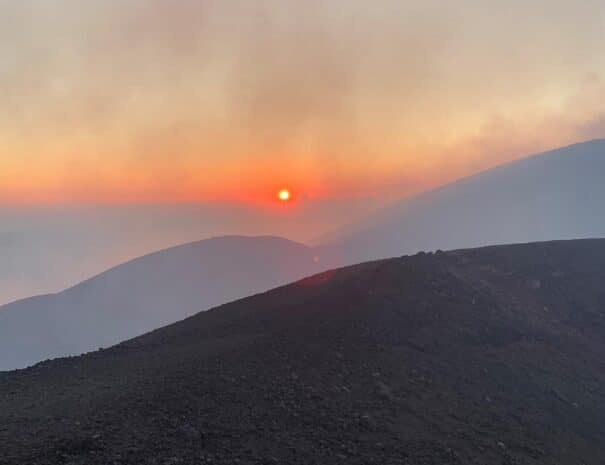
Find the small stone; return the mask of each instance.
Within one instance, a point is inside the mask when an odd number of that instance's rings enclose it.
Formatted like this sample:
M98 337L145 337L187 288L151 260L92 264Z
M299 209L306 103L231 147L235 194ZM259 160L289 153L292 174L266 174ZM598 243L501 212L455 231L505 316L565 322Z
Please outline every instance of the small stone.
M360 416L360 425L365 429L371 431L375 431L377 428L377 423L372 416L366 413Z
M377 384L377 392L379 396L387 400L392 401L394 398L391 388L381 381L380 380Z

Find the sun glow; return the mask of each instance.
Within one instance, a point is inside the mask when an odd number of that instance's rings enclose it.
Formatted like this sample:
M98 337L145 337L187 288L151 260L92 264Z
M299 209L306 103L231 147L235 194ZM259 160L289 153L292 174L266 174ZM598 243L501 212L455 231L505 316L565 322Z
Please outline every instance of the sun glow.
M281 189L278 193L278 199L283 202L286 202L290 200L291 198L291 194L289 190L287 189Z

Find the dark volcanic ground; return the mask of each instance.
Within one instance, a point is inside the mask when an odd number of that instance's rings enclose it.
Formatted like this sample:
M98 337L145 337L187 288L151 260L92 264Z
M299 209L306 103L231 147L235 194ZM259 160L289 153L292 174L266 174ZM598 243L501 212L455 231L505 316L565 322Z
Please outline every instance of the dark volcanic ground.
M0 374L0 464L378 464L599 464L605 463L605 239L496 247L400 258L370 263L323 274L267 293L229 304L115 347L80 357L47 362L23 371Z

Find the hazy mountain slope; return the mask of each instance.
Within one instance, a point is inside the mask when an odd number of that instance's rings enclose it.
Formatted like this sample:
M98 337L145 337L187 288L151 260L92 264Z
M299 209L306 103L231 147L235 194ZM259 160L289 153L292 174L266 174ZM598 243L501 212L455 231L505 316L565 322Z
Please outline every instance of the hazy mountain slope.
M605 459L605 363L605 239L484 248L379 261L323 274L209 311L107 350L81 357L51 361L27 370L0 375L0 464L249 464L489 464L512 465L572 464L601 465Z
M124 264L58 294L31 298L0 307L0 371L21 367L51 357L81 353L113 344L183 318L204 309L284 284L324 269L326 262L316 262L313 250L297 243L274 237L240 237L234 236L206 240L161 251Z
M325 242L342 247L344 260L348 263L426 250L545 240L596 237L605 237L605 140L596 140L566 147L504 165L401 202L369 218L362 223L339 230Z
M232 235L256 236L267 235L286 237L303 243L323 230L327 224L341 225L363 217L375 208L372 200L357 200L354 208L349 208L349 199L305 199L285 215L273 209L260 208L255 203L220 202L141 204L118 204L96 205L86 203L74 205L34 204L4 205L0 197L0 306L30 296L58 292L114 266L151 252L209 237Z

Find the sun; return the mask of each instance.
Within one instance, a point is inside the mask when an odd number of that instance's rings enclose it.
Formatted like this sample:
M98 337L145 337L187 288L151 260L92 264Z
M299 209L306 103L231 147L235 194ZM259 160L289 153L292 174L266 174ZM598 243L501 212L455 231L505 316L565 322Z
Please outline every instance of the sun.
M291 194L289 190L287 189L280 189L277 196L280 201L285 202L289 201L291 198Z

